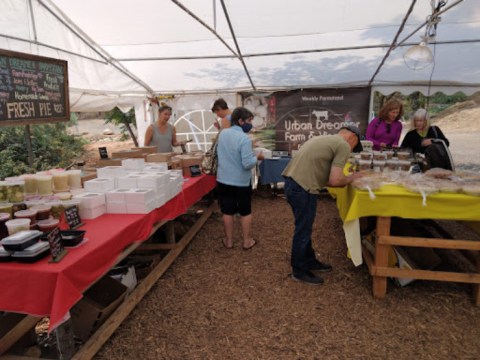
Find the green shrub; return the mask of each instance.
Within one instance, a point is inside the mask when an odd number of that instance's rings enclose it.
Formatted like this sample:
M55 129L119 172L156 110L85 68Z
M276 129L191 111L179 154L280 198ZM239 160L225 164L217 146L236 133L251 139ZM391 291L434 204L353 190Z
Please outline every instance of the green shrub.
M54 124L34 125L30 125L32 153L33 153L33 166L29 167L29 162L25 130L24 126L0 127L0 163L2 164L0 168L0 178L39 171L57 167L65 167L70 165L77 159L81 158L84 153L85 140L80 138L75 137L66 133L66 123L52 123Z

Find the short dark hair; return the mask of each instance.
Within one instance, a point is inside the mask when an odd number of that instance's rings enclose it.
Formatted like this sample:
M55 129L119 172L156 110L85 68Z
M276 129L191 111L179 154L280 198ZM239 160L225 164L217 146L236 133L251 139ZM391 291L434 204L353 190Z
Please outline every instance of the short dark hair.
M241 119L245 121L250 118L253 118L253 113L249 110L243 107L238 107L233 110L233 111L231 115L231 123L234 125L239 125L239 120Z
M226 102L223 98L218 98L214 103L211 110L213 111L211 112L215 112L219 110L224 110L228 109L228 106Z

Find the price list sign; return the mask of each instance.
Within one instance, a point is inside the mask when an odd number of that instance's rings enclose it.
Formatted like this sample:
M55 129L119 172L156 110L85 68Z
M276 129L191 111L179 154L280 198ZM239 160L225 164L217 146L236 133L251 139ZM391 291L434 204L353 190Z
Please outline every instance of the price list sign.
M78 209L76 206L72 206L65 209L65 216L70 229L75 229L82 225L81 219L79 214Z
M0 50L0 126L30 124L63 121L68 121L70 117L68 85L67 61L14 52Z
M58 262L65 256L67 252L63 246L61 238L60 231L58 227L56 227L56 228L49 232L47 236L47 239L50 247L50 251L52 256L52 260L49 262Z

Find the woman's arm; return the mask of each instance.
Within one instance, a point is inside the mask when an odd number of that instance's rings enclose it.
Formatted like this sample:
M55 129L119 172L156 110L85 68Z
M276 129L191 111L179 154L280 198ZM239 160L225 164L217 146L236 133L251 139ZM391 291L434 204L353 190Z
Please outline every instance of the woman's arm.
M245 170L249 170L256 166L257 161L257 157L254 152L252 147L252 143L250 139L248 137L244 140L243 140L240 146L240 153L242 165Z
M144 145L146 146L150 145L150 143L153 137L153 125L149 125L147 129L145 134Z
M396 127L395 128L395 136L394 140L392 144L392 146L398 146L400 138L402 131L403 126L401 122L397 120L396 122L398 123Z
M176 128L172 125L171 124L172 128L172 143L171 141L172 146L179 146L182 145L178 143L176 137Z

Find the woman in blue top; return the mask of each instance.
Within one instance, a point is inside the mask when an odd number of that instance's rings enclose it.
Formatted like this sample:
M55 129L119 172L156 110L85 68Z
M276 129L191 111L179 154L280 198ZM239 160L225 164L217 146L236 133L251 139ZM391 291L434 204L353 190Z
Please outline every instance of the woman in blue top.
M219 133L217 149L218 158L217 179L217 189L219 205L222 212L226 238L222 241L226 248L233 248L233 232L234 214L239 213L243 236L243 249L247 250L252 248L257 243L251 236L251 224L252 220L251 211L251 196L252 192L251 181L251 169L255 167L257 160L263 159L263 155L259 153L258 158L254 153L251 140L247 134L252 128L251 122L253 118L253 114L247 109L240 107L234 110L231 116L231 127L224 129Z

